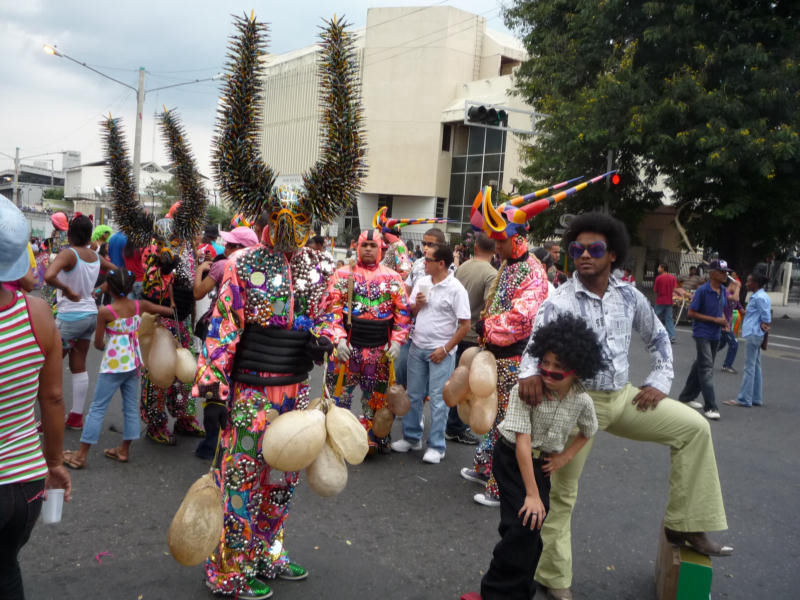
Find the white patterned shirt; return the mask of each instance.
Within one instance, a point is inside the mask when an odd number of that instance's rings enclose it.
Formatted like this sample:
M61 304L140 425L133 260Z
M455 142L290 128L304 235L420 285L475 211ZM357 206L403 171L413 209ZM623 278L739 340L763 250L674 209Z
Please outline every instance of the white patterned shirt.
M575 274L572 278L560 286L541 306L534 321L533 335L540 326L551 322L561 314L570 314L581 317L597 335L602 349L604 365L594 379L582 381L586 389L592 391L617 391L629 383L629 353L632 330L636 330L646 344L652 360L652 369L642 385L654 387L665 394L669 393L673 377L672 352L669 337L646 297L633 286L610 276L608 287L602 298L586 289ZM526 351L521 362L519 379L537 375L538 361Z
M598 431L598 423L592 399L583 389L580 384L576 382L562 399L546 399L534 407L520 401L517 384L510 391L508 407L504 419L498 427L499 433L511 443L516 443L516 433L531 434L531 448L552 454L562 452L573 428L577 425L578 429L588 440Z

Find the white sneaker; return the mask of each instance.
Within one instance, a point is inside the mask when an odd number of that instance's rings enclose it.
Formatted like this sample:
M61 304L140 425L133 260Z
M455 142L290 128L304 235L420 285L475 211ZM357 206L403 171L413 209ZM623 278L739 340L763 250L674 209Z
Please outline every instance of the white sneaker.
M499 499L494 498L488 495L484 492L479 492L473 496L473 500L477 503L486 506L492 507L496 507L500 505Z
M696 400L694 400L687 403L688 406L695 409L703 409L704 407L703 403L700 402Z
M422 459L424 462L432 464L439 464L441 460L445 457L445 452L432 448L427 448Z
M719 420L720 418L720 413L716 410L710 410L704 412L704 416L709 419L712 420Z
M397 452L402 453L406 453L411 450L420 450L422 447L422 440L417 440L416 442L412 443L404 439L402 439L391 443L391 450Z

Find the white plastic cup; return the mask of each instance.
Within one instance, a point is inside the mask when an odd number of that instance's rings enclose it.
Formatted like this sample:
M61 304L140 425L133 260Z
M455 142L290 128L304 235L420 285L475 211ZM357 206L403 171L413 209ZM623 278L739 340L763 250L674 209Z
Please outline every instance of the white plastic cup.
M428 281L418 283L418 292L423 294L426 299L432 287L432 282Z
M45 491L45 498L42 503L41 508L41 516L43 524L55 524L61 521L65 489L51 488Z

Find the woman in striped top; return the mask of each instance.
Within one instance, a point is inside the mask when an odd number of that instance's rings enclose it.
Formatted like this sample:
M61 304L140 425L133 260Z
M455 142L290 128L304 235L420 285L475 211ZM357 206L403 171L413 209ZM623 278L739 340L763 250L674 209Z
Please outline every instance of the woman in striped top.
M3 384L0 388L0 589L4 598L24 599L22 579L17 557L19 551L28 539L39 513L45 488L65 488L65 500L69 500L71 488L69 474L62 465L64 410L61 385L61 342L50 308L44 300L0 287L0 380ZM0 282L17 281L29 268L27 252L28 224L21 212L7 200L0 198ZM33 403L38 397L44 436L44 453L36 431Z

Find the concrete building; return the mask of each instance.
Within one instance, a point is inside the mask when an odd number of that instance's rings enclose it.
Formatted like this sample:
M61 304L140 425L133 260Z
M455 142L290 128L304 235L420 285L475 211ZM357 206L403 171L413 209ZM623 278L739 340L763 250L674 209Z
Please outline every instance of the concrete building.
M42 196L46 190L64 188L64 173L59 170L54 170L50 161L37 161L35 165L20 164L19 168L17 188L20 208L24 210L36 210L42 208ZM14 168L0 171L0 193L13 202L14 178Z
M513 180L519 178L519 138L510 132L464 124L466 102L519 109L509 113L508 129L532 130L531 109L510 94L512 70L526 58L522 43L511 36L488 29L484 17L447 6L368 9L366 27L357 33L367 144L368 174L356 207L341 219L338 230L356 230L367 227L378 207L389 206L391 217L447 217L455 221L446 228L452 234L468 229L470 205L481 186L493 182L506 193L512 192ZM264 111L262 149L265 160L282 175L278 182L296 182L318 157L319 127L316 45L283 54L265 56ZM427 226L406 229L412 239L420 236Z

